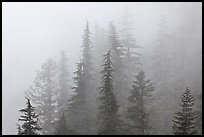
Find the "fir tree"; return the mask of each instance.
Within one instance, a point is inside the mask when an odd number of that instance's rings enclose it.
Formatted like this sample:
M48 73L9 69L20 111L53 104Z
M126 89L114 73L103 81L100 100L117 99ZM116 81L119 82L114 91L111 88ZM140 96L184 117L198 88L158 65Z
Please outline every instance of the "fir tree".
M191 90L187 87L184 93L181 98L182 102L182 104L180 106L182 107L182 111L176 112L174 118L176 118L172 121L174 122L173 129L173 134L178 135L194 135L198 133L196 129L195 129L197 121L196 121L198 117L196 113L195 112L194 113L192 108L194 104L194 98L191 94Z
M99 121L99 127L98 134L101 135L113 135L120 134L120 125L121 121L119 119L118 110L118 106L116 98L113 92L113 71L111 59L110 50L105 56L104 54L103 66L102 64L103 70L101 71L102 75L102 78L101 76L102 82L101 81L102 86L99 88L100 90L101 97L99 97L101 104L99 107L99 113L98 117Z
M123 54L124 54L122 59L123 61L124 70L123 71L125 80L123 80L124 86L124 91L126 91L127 92L123 92L123 97L119 97L126 99L121 103L126 106L123 107L123 115L122 115L125 120L126 122L127 120L127 125L132 121L128 121L126 117L126 112L128 105L129 107L129 101L128 103L127 97L129 94L130 89L131 91L132 81L134 81L134 75L132 75L132 72L138 73L140 71L141 63L140 58L141 60L141 55L140 51L139 51L142 47L138 45L135 37L133 32L136 31L134 27L134 22L133 22L131 13L130 13L128 8L127 7L123 9L122 17L120 23L119 30L120 38L119 38L121 43L123 47Z
M51 59L49 59L42 65L41 70L40 72L39 70L35 79L34 84L34 85L29 87L31 88L27 91L26 92L26 96L32 100L37 106L36 105L36 109L41 116L40 119L41 125L45 134L53 134L54 130L53 124L56 119L56 114L57 116L56 109L56 85L55 77L56 71L56 62Z
M136 44L136 41L133 33L134 29L134 25L133 27L134 22L131 19L131 15L128 8L125 8L123 12L122 18L120 24L120 39L121 43L123 46L125 54L124 61L125 59L125 64L127 67L128 83L132 83L130 82L135 78L133 77L131 72L133 72L133 71L137 73L139 72L141 54L139 52L140 46Z
M83 90L85 97L86 102L83 106L86 114L86 120L82 123L84 123L84 130L86 129L85 133L83 134L94 134L95 132L95 128L96 110L97 107L95 102L96 101L96 97L95 88L96 88L95 83L96 83L93 76L94 71L92 62L91 39L91 34L88 21L87 21L85 30L84 31L82 47L83 53L82 59L83 65L83 81L84 85ZM89 120L88 122L84 122L88 120Z
M172 80L179 74L175 74L173 71L175 67L176 68L177 63L172 63L175 62L175 61L172 56L173 55L172 51L172 47L169 35L168 34L168 29L167 27L168 23L165 16L162 15L159 22L159 28L157 44L155 46L153 50L152 71L152 76L155 88L155 96L158 98L153 101L154 106L157 108L157 111L153 112L154 118L152 124L156 132L160 134L170 134L171 130L168 129L170 128L162 128L170 124L172 120L171 118L170 111L177 105L172 102L172 101L175 97L176 93L174 93L174 89L177 83L181 83L182 82L178 82L175 84L171 83L177 80ZM171 105L166 105L166 104L170 104ZM177 70L181 70L179 69L177 68Z
M73 87L74 93L75 93L71 99L70 101L69 110L70 112L69 117L72 122L68 122L73 124L74 125L76 130L79 131L78 134L94 134L95 126L95 120L96 110L95 112L96 105L94 102L95 99L94 88L95 83L92 76L93 74L92 60L91 47L91 35L88 22L87 21L86 27L84 31L82 47L83 57L81 62L78 66L76 73L75 71L76 77L74 78L76 86L77 87Z
M32 106L29 99L25 98L27 99L27 107L23 109L19 110L21 112L25 114L20 116L22 117L18 120L21 121L25 122L22 125L22 131L20 125L19 127L19 134L24 135L35 135L39 134L36 132L42 129L38 126L38 118L39 114L38 116L35 112L35 107Z
M108 34L107 36L108 31L103 28L102 28L96 24L95 27L95 29L92 39L93 46L92 51L93 51L92 54L94 58L93 57L94 73L94 79L95 77L94 81L96 82L96 87L99 87L101 81L100 80L100 73L97 72L100 72L101 68L100 69L101 63L101 62L103 59L103 54L109 52L107 51L111 49L110 48L108 42L109 42L108 39ZM98 92L97 93L98 95Z
M128 109L128 113L127 117L132 121L131 129L130 129L132 134L142 134L140 135L148 134L148 129L150 128L148 124L148 120L147 105L147 101L151 96L150 92L154 90L154 88L151 83L150 80L145 80L145 74L142 70L136 77L136 80L134 81L133 88L131 91L131 94L128 99L130 101L131 105Z
M168 88L168 84L167 81L168 75L170 71L169 72L170 64L169 51L171 50L168 50L167 31L167 24L165 16L161 16L160 22L159 24L158 41L157 43L159 43L155 46L153 58L153 72L155 81L159 88L166 89ZM159 65L159 69L158 67Z
M83 64L84 70L83 68L84 76L88 78L87 80L90 80L92 68L92 64L91 59L92 61L91 48L91 33L89 29L89 24L87 21L86 27L84 31L83 40L82 46L83 50L82 53L83 51Z
M118 66L117 67L121 65L122 59L121 59L123 55L122 46L119 40L119 35L116 31L116 29L115 24L114 26L111 22L109 25L109 29L110 33L109 38L111 46L112 53L113 59L115 63L114 62L114 66Z
M69 101L67 113L69 118L68 121L68 125L70 126L76 131L75 134L87 134L87 129L88 128L86 125L89 121L90 120L86 119L87 109L86 111L87 103L87 99L86 95L84 91L84 85L85 87L84 81L83 68L83 64L81 60L79 61L81 62L77 63L77 69L74 73L76 76L72 79L74 79L75 86L73 88L72 86L73 92L73 94L70 100Z
M129 89L128 85L127 76L125 73L125 68L126 70L124 63L124 57L123 48L119 40L119 36L116 30L116 26L111 23L109 25L110 33L109 40L110 38L111 50L112 60L113 64L113 68L115 71L114 75L113 73L115 79L113 83L114 87L113 92L117 95L116 97L118 100L118 104L119 102L120 108L119 113L123 113L125 112L128 101L126 99L128 94L127 93L128 89Z
M57 100L58 108L58 112L59 116L61 116L65 109L66 104L68 99L70 86L69 85L69 76L68 69L67 60L66 53L65 51L61 51L60 69L59 72L59 88Z

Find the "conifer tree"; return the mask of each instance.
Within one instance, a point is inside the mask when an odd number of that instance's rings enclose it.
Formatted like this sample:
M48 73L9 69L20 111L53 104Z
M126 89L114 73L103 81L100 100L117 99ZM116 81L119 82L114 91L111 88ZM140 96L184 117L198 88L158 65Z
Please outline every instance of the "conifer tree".
M99 105L99 113L98 117L99 121L99 127L98 134L101 135L115 135L120 134L120 125L121 121L119 119L118 110L118 106L116 98L113 92L113 71L111 59L110 50L105 56L104 54L103 66L102 64L103 70L101 71L102 77L101 76L102 81L101 84L103 85L99 88L100 90L101 97L98 98L101 103L101 105Z
M59 87L57 99L58 111L59 116L61 116L64 111L65 111L65 106L66 108L67 101L69 98L70 87L69 84L69 76L68 69L67 60L66 53L65 51L61 51L61 56L59 72Z
M128 79L128 83L132 83L130 82L134 80L134 77L131 72L133 72L133 71L137 73L139 72L140 64L141 64L140 62L141 54L139 53L139 49L142 47L136 44L136 42L135 37L133 33L134 29L134 23L132 20L131 15L128 8L125 8L123 12L122 17L120 24L120 29L119 34L120 32L120 38L121 44L122 44L125 51L124 50L125 57L124 55L125 65L127 66L126 70L127 70ZM130 84L129 86L131 86Z
M182 108L182 110L178 112L176 112L174 118L176 118L172 121L174 122L173 129L173 134L178 135L196 135L198 133L196 129L195 129L197 121L198 116L197 115L194 111L193 113L193 108L192 108L194 104L194 98L191 94L191 90L187 87L184 93L181 98L182 102L182 104L180 105Z
M57 91L55 78L56 74L56 64L54 60L50 59L48 59L41 67L41 71L38 71L37 75L35 79L34 83L26 93L25 93L27 97L31 99L36 105L36 109L39 114L41 115L40 120L41 125L45 134L53 134L54 132L54 125L53 125L57 115L56 110L56 98L57 94L56 91Z
M147 102L150 98L151 97L151 93L154 89L150 80L145 80L145 74L142 70L136 77L136 80L134 81L133 88L131 91L131 94L128 99L130 101L131 105L128 109L128 113L127 117L132 121L131 125L131 129L130 129L132 134L139 134L141 135L148 134L148 130L150 127L148 124L148 116L149 114L147 112Z
M96 113L95 108L96 110L96 104L94 103L95 99L95 90L94 86L95 80L94 82L93 77L92 55L91 50L91 35L88 22L87 21L86 27L84 31L82 47L82 53L83 53L81 62L78 64L76 73L75 71L76 77L74 78L76 86L77 87L73 87L74 93L75 93L71 99L70 102L69 108L70 114L69 119L73 122L69 122L70 124L73 123L76 128L78 132L78 134L94 134L95 130L95 117Z
M83 90L85 97L86 102L84 105L85 112L83 113L86 113L86 120L90 120L88 122L84 122L84 128L86 128L86 133L83 134L95 134L95 127L96 115L96 111L97 107L95 101L96 103L96 94L95 90L96 88L95 83L96 83L93 76L94 70L92 62L92 51L91 34L88 21L87 21L85 30L84 31L82 47L82 51L83 53L82 57L83 67L83 83L84 85Z
M110 36L109 34L109 36L111 47L112 54L113 58L114 64L115 67L119 67L121 65L122 61L122 59L121 59L123 55L122 46L119 40L119 35L116 31L116 29L115 24L114 26L111 22L109 25Z
M110 50L109 42L108 37L108 31L100 26L96 24L94 28L95 28L94 31L92 38L92 50L93 60L91 60L95 63L93 63L94 73L94 78L96 79L94 79L96 87L99 87L101 81L100 80L100 73L97 73L101 71L100 65L101 67L101 62L103 59L103 54L108 52L108 50ZM97 91L97 95L98 97L98 93Z
M129 101L128 103L127 96L128 96L130 91L131 91L132 81L134 81L134 74L133 76L132 72L138 73L140 70L141 65L141 61L140 61L142 54L141 56L140 50L142 47L138 45L136 39L134 35L134 32L137 32L137 30L135 30L134 21L132 20L132 16L130 12L129 13L129 8L125 7L122 13L119 29L119 33L120 35L119 39L122 45L123 53L124 54L122 59L123 61L123 66L125 67L123 71L123 76L125 79L124 81L123 79L124 87L123 97L119 97L126 99L121 103L124 105L123 110L123 117L127 123L128 125L129 121L126 118L126 112L128 105L129 107Z
M69 101L67 113L69 118L68 121L68 126L70 126L75 130L75 134L87 134L87 131L86 131L88 127L86 125L89 121L86 117L87 109L86 111L87 103L87 99L84 88L85 84L84 81L83 68L83 64L81 60L79 61L81 62L77 63L77 69L74 73L76 76L73 78L74 80L75 85L76 86L72 87L73 91L73 94L70 100Z
M109 40L110 38L111 50L112 60L113 64L113 68L115 71L114 75L113 73L115 79L113 83L114 87L113 91L114 91L117 96L116 97L118 100L118 104L119 102L120 108L119 113L123 113L126 111L126 107L128 102L127 99L126 100L128 94L127 93L129 88L128 85L127 76L125 73L126 65L125 67L124 62L123 58L124 58L123 48L120 42L118 33L117 33L115 25L114 26L111 22L109 25L110 33Z
M35 135L39 134L36 132L42 129L38 126L38 118L39 114L38 116L35 112L35 107L32 106L29 99L27 98L26 97L27 101L27 107L23 109L19 110L22 114L23 113L25 114L20 116L22 117L18 120L21 121L25 122L22 125L22 130L20 126L19 127L19 134L22 135Z
M91 59L92 61L91 48L91 33L89 29L89 24L87 21L86 26L86 27L84 31L83 40L82 46L83 50L82 53L83 51L83 60L82 58L83 64L83 68L84 76L87 77L87 80L90 80L91 75L91 71L93 70L92 66L92 62Z
M168 44L169 44L167 40L167 24L166 17L162 15L160 21L159 25L158 40L157 44L158 43L155 47L154 52L154 56L152 57L153 61L153 70L154 78L156 82L157 85L163 90L163 89L167 89L168 87L167 79L170 71L169 72L170 67L169 52L171 50L168 50ZM158 67L159 65L159 69Z
M154 83L155 89L155 96L158 98L153 101L154 106L157 108L157 111L153 112L154 118L152 122L152 126L153 125L156 132L160 134L170 134L171 130L168 129L170 128L162 128L170 124L172 120L170 113L171 109L174 107L172 101L175 97L176 94L174 93L175 89L177 83L180 83L182 86L181 82L178 82L174 84L172 84L173 80L178 74L176 74L172 71L176 68L177 63L172 63L175 62L175 61L172 56L173 55L172 51L172 47L170 39L168 32L168 23L166 17L167 16L161 15L160 17L159 26L158 39L153 50L152 63L152 79ZM166 104L171 104L167 106ZM179 69L177 68L177 70L181 70Z

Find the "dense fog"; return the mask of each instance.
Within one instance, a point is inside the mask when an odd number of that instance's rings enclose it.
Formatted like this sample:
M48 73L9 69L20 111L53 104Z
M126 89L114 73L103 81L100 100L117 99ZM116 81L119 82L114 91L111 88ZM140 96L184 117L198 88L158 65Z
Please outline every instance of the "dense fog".
M188 86L195 99L195 104L193 109L198 113L201 122L197 125L198 134L201 134L202 116L202 22L202 2L171 3L165 2L146 3L138 2L133 3L118 2L114 3L108 2L89 2L83 3L79 2L55 3L26 3L4 2L2 8L2 75L2 134L17 134L17 126L21 114L19 110L26 107L26 102L25 97L28 95L26 91L32 87L38 71L42 70L42 66L50 57L57 63L57 71L60 71L61 50L66 52L69 88L66 102L69 106L68 100L73 96L73 91L72 87L76 86L74 79L76 73L74 74L77 68L76 63L83 61L86 54L82 46L86 42L82 41L87 30L87 25L91 34L90 37L90 53L92 57L92 68L91 72L93 80L89 87L94 92L90 92L88 101L92 106L90 111L95 119L91 122L98 122L98 110L96 105L101 103L96 98L100 97L99 87L101 87L101 72L105 53L108 61L108 51L111 50L113 69L117 69L119 67L114 67L114 63L120 65L115 58L117 55L111 48L110 34L112 29L117 35L122 47L129 44L123 40L124 32L123 28L131 32L127 34L129 38L135 39L136 49L130 47L130 51L132 50L137 53L139 59L128 66L125 60L125 56L129 49L125 51L121 58L124 59L123 68L117 72L113 71L114 75L113 84L114 93L119 106L118 111L119 116L126 124L131 123L127 117L128 100L135 76L142 70L144 71L146 80L151 80L154 89L151 93L153 98L149 103L146 108L148 115L148 124L151 128L140 134L172 134L173 119L174 114L180 110L181 96ZM98 129L91 128L84 131L74 131L80 134L97 134ZM134 68L129 69L136 61L138 65ZM128 77L123 79L119 75L123 73ZM67 120L69 122L69 112L65 111ZM32 106L37 106L32 99L31 100ZM126 131L130 134L138 134L131 131ZM57 81L58 72L53 80ZM88 125L99 128L100 126ZM87 71L89 71L89 65L87 65ZM121 90L120 94L115 90ZM59 118L56 116L53 118L58 120ZM73 128L75 130L80 130L81 126L79 129ZM125 85L117 84L120 82ZM92 81L85 79L89 82Z

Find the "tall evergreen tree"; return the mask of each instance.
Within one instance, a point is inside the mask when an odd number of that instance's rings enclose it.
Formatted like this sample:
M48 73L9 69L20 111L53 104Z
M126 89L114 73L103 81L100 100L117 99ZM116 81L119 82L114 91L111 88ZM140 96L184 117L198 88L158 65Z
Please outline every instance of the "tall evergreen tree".
M94 102L95 98L94 87L95 83L92 76L93 74L92 58L91 47L91 35L88 22L87 22L83 37L82 50L83 55L82 56L82 60L77 66L77 71L75 72L76 76L74 79L75 81L76 87L73 87L74 93L74 94L70 100L68 111L69 118L70 122L69 123L73 125L78 132L75 134L94 134L95 130L95 125L96 105Z
M127 76L125 73L125 68L126 70L123 59L124 57L123 48L120 42L118 33L117 33L115 25L114 26L111 22L109 25L109 29L110 33L109 38L111 47L111 51L113 66L114 71L115 69L115 73L113 74L115 79L113 83L114 87L114 89L113 90L116 95L116 97L118 100L118 101L120 108L119 113L124 113L124 112L126 109L127 103L128 103L126 98L127 98L128 93L127 93L129 88L128 85Z
M110 50L105 56L104 54L103 66L102 64L103 70L101 71L102 75L102 78L101 76L102 82L101 81L102 86L99 88L100 90L101 97L99 97L101 104L99 107L99 113L98 117L99 121L99 127L98 134L101 135L115 135L120 134L120 125L121 121L119 119L118 110L118 106L115 95L114 96L113 89L113 71L111 59Z
M162 15L161 16L159 26L158 39L157 44L154 49L153 62L152 71L153 69L153 76L155 84L161 95L162 96L163 96L162 93L165 94L167 94L162 91L166 90L170 91L172 88L173 87L169 84L172 82L173 77L175 77L175 74L174 76L172 65L176 67L176 65L172 63L174 62L173 58L173 50L171 44L169 35L167 29L167 23L166 16Z
M125 67L125 68L123 71L125 74L126 81L124 81L125 85L125 90L123 91L127 91L122 94L125 94L126 92L126 96L122 97L125 99L126 103L123 102L122 104L126 104L123 110L125 121L127 121L128 124L129 122L125 116L127 112L126 111L129 104L127 101L127 97L129 94L130 89L131 91L131 84L134 79L134 75L132 75L132 72L138 73L140 71L141 63L140 58L141 60L141 55L140 50L142 47L138 45L135 37L133 32L137 32L135 29L134 22L132 19L131 12L130 14L129 8L125 7L124 10L123 10L119 28L120 40L123 47L124 56L123 57L123 63Z
M182 104L180 105L182 108L182 110L178 112L176 112L174 118L176 118L172 121L174 122L173 129L173 134L178 135L194 135L198 133L196 129L195 129L197 121L196 121L198 117L196 113L195 112L194 113L192 108L194 104L194 98L191 94L191 90L187 87L184 93L181 98L182 102Z
M151 127L148 125L148 116L149 114L147 112L147 102L150 98L151 97L151 93L154 89L150 80L145 80L145 74L142 70L136 77L136 80L134 81L133 88L131 92L131 94L128 99L131 103L131 106L127 109L128 113L127 117L132 120L131 125L132 123L130 131L133 134L141 134L139 135L149 134L147 130Z
M152 121L153 129L154 127L154 132L158 132L155 134L171 134L171 130L169 130L169 128L162 128L170 125L172 120L170 114L173 113L173 109L176 105L176 103L171 101L176 97L176 93L174 93L175 89L174 91L175 84L172 84L174 77L179 74L177 74L173 73L174 68L176 67L177 63L173 63L174 61L172 57L172 46L169 35L167 30L168 24L167 19L166 21L166 16L162 15L160 19L159 24L158 40L153 50L152 71L152 79L154 83L155 89L155 96L158 98L152 101L154 105L157 109L152 114L154 118ZM166 104L170 104L171 105L166 105Z
M95 27L92 39L92 43L93 47L92 45L93 60L91 60L95 63L93 63L94 67L94 79L95 77L94 81L96 82L96 87L99 87L101 81L100 80L100 73L97 73L101 70L100 65L101 67L101 62L103 59L103 54L107 52L109 51L107 50L110 50L108 42L109 42L108 39L108 31L101 27L96 24Z
M85 30L84 31L82 47L83 51L83 56L82 60L83 64L83 81L84 85L83 90L86 100L86 102L84 105L84 107L86 103L86 119L89 120L87 124L87 122L84 122L84 126L87 129L85 134L95 134L95 129L96 111L97 107L95 101L96 103L96 95L95 88L96 90L95 83L96 83L93 76L94 71L92 62L91 41L91 34L88 21L87 21ZM88 123L88 127L87 125Z
M120 24L120 29L119 34L120 32L120 38L121 44L122 44L125 51L124 52L125 56L124 58L128 77L128 83L132 83L130 82L134 80L134 77L131 72L135 72L137 73L139 72L140 64L141 64L140 62L141 54L139 53L139 49L142 48L138 45L136 43L135 37L133 33L134 29L134 23L131 18L131 15L128 8L125 8L123 12L123 13ZM129 86L131 86L130 84Z
M26 96L31 99L30 100L37 104L36 109L41 116L40 119L41 125L45 134L53 134L54 130L53 124L56 119L56 83L55 79L56 69L56 62L51 59L49 59L42 65L41 70L40 72L39 70L35 79L34 84L34 85L29 87L31 88L27 91L26 92Z
M109 38L110 41L112 54L113 58L114 63L115 61L114 65L115 67L119 67L120 69L119 65L120 66L122 62L122 59L121 59L123 55L123 51L122 47L123 48L119 40L119 35L116 31L116 28L114 24L110 22L109 27L109 29L110 33Z
M66 53L65 51L61 51L61 57L59 69L60 69L59 72L59 88L57 100L58 110L58 112L59 115L60 117L65 110L65 106L66 108L67 101L69 98L70 87L69 84L69 76L68 69L67 60Z
M32 106L29 99L27 98L26 97L27 101L27 107L23 109L19 110L21 112L25 114L20 116L22 117L18 120L21 121L25 122L22 125L22 130L20 130L21 128L19 125L19 134L22 135L35 135L39 134L36 132L42 129L38 126L38 118L39 114L38 116L35 112L35 107Z
M91 59L92 61L91 48L91 33L89 29L89 24L87 21L86 27L84 31L83 40L82 46L83 50L82 53L83 51L83 68L84 76L87 77L87 80L92 80L90 79L91 75L91 72L93 68L92 67L92 63Z
M68 120L68 126L75 130L75 133L73 134L87 134L89 126L88 128L87 126L89 122L89 119L86 118L87 114L87 97L84 89L85 89L84 77L83 72L83 64L81 60L79 61L81 62L77 63L77 70L74 72L76 76L72 79L74 79L75 86L71 89L73 89L73 94L70 100L69 101L68 107L68 111L67 111L69 119Z

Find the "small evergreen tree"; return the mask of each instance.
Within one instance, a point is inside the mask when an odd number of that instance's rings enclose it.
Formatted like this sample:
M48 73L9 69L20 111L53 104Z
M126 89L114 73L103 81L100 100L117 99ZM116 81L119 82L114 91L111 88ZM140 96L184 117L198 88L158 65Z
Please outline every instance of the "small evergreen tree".
M120 134L120 125L121 121L119 119L118 110L118 106L116 98L113 92L113 83L112 85L113 79L113 71L111 59L110 51L105 55L103 62L105 63L102 65L103 69L101 72L102 74L102 83L101 81L102 86L99 88L100 90L101 97L97 98L100 100L101 104L99 107L99 124L100 126L98 132L99 135L113 135Z
M145 74L142 70L136 77L136 79L134 82L133 88L131 92L131 94L128 99L129 99L130 103L132 103L132 106L128 107L128 116L127 116L132 122L131 129L132 134L142 134L140 135L148 134L147 128L148 129L149 129L148 120L148 115L146 107L147 105L147 101L151 96L150 92L154 90L154 88L149 80L145 80Z
M178 135L194 135L198 133L196 129L195 130L196 125L195 127L197 121L196 120L198 116L197 116L195 112L193 112L192 108L194 104L194 99L190 92L191 90L187 87L184 93L181 98L182 102L182 104L180 106L182 107L182 111L178 112L176 112L174 118L176 119L172 121L174 122L173 129L173 134Z
M20 121L23 121L24 122L22 126L22 131L20 125L19 127L19 134L24 135L35 135L39 134L36 132L42 129L38 126L38 116L40 115L36 115L35 111L35 107L32 106L29 99L25 98L27 99L27 107L23 109L22 109L19 111L25 114L20 116L22 117L18 120Z

